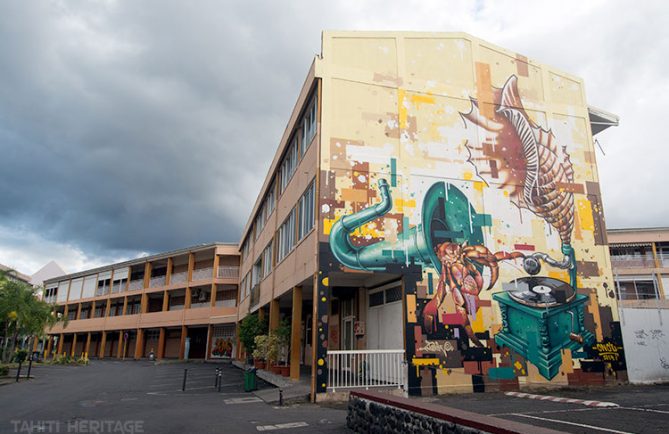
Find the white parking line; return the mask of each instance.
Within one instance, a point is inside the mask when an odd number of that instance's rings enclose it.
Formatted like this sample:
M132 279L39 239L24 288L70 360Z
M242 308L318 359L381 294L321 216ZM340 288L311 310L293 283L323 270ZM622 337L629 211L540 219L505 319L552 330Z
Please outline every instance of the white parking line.
M520 398L524 398L536 400L547 401L562 403L567 403L580 404L591 407L619 407L619 405L611 402L606 402L591 400L586 400L546 395L542 395L532 394L520 392L506 392L505 395Z
M258 402L262 402L262 399L261 399L257 397L246 397L242 398L235 398L223 400L225 404L242 404Z
M258 426L256 427L258 431L268 431L286 429L304 427L308 426L308 423L304 422L295 422L291 423L287 423L272 425Z
M517 413L513 413L510 415L521 417L535 419L555 423L564 424L602 431L620 434L635 434L628 432L615 430L596 426L565 421L540 417Z

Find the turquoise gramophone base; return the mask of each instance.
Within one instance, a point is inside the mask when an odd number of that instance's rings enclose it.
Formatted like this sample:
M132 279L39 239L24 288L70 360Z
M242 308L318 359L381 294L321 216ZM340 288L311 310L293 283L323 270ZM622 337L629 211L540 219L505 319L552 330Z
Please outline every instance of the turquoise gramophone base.
M543 377L550 380L556 376L562 363L561 350L566 349L576 351L583 346L594 342L594 337L592 333L584 329L584 309L588 296L578 294L569 302L557 306L545 308L526 306L512 299L506 292L493 294L493 299L498 302L501 312L503 329L494 337L497 345L509 347L535 365ZM571 333L579 335L583 338L583 344L569 338Z

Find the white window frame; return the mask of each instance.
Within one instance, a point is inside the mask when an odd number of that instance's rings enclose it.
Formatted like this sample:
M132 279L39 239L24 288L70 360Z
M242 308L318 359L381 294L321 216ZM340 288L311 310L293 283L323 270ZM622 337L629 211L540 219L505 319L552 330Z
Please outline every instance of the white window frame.
M299 218L298 227L298 235L297 237L298 241L303 239L315 226L315 178L300 198L298 205L299 210L298 214Z

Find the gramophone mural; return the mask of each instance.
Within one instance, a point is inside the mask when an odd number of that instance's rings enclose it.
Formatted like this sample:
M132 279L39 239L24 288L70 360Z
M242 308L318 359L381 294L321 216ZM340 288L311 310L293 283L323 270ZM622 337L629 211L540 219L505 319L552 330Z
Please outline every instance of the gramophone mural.
M612 364L598 356L597 345L607 341L622 346L610 272L586 106L571 81L547 81L547 74L527 63L499 54L495 61L475 62L473 87L445 85L442 94L358 85L333 83L331 91L339 96L353 94L357 101L371 100L352 108L361 121L351 115L330 125L329 145L324 145L320 183L322 231L319 259L323 282L329 273L356 270L402 276L404 292L404 332L410 394L513 389L524 383L583 384L625 378L624 357L620 353ZM323 335L327 337L327 308L318 305ZM457 60L462 48L456 44L452 48ZM411 78L406 86L418 86ZM323 284L320 295L328 295Z

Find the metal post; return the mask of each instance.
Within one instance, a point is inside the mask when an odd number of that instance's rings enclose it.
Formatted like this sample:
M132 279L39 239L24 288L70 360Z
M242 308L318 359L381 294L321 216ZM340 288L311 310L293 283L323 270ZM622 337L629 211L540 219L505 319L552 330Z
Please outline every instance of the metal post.
M283 406L283 392L281 388L279 388L279 406Z
M17 368L16 382L19 382L19 380L21 369L22 364L23 363L19 362L18 369Z
M217 387L219 382L219 368L216 368L215 377L215 387Z
M29 361L28 371L26 377L26 379L28 379L30 378L31 368L33 360L32 356Z
M184 369L184 373L182 387L182 391L185 391L186 387L187 375L188 368Z
M221 390L222 376L222 372L220 369L217 376L218 379L217 383L218 388L218 392L222 391Z

